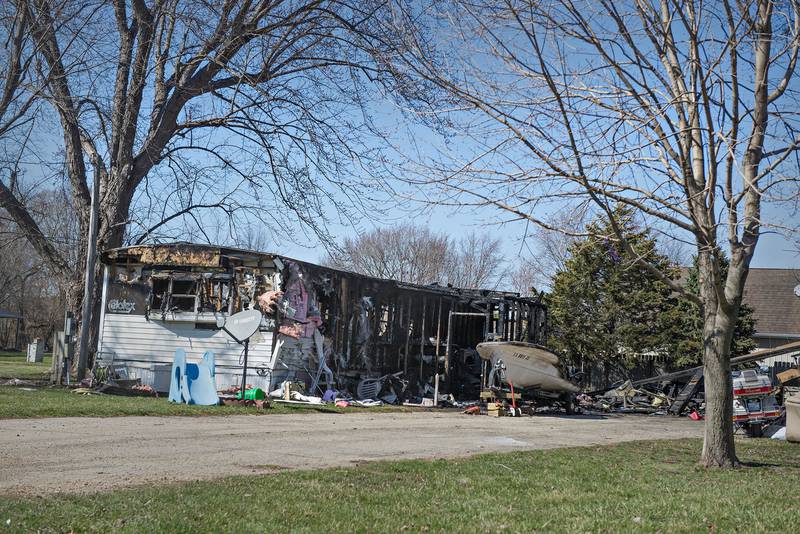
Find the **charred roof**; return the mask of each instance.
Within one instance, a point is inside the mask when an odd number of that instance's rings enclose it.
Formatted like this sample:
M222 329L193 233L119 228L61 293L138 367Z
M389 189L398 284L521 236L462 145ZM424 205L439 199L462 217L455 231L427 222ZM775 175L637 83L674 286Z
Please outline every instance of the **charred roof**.
M276 254L230 247L182 242L165 244L139 245L106 250L101 257L104 264L111 265L145 266L155 268L176 268L192 270L220 270L239 266L262 267L269 268L287 262L294 262L310 271L336 273L341 276L396 289L411 291L420 291L458 299L471 301L501 299L541 305L540 298L521 297L518 293L484 289L472 289L458 288L436 284L421 285L374 277L310 263Z

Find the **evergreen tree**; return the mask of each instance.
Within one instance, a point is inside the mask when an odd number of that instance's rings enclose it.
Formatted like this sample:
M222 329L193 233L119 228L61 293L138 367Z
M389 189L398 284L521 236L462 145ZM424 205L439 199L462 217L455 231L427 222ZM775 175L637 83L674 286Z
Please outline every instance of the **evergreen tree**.
M550 344L552 348L575 364L601 362L606 366L628 371L638 363L642 355L656 355L670 367L676 368L699 364L702 359L702 319L696 305L685 299L678 299L670 288L644 267L632 261L613 239L614 232L606 220L592 222L587 228L588 237L572 244L563 270L554 276L552 292L547 298L551 328ZM617 209L616 216L618 224L635 251L664 272L671 273L676 279L682 271L665 256L658 253L655 240L648 231L637 228L628 209ZM751 308L742 303L734 336L732 356L753 351L755 326ZM697 262L686 273L686 284L693 293L697 291Z
M552 291L548 298L552 331L551 346L576 364L600 361L605 365L627 370L632 368L642 354L669 355L669 348L680 334L680 304L669 287L642 266L631 261L612 237L614 233L608 221L595 221L586 228L591 237L572 243L564 269L555 276ZM618 209L616 215L617 221L628 241L637 252L664 271L678 273L678 269L664 256L657 253L656 244L649 231L638 228L632 220L630 210Z

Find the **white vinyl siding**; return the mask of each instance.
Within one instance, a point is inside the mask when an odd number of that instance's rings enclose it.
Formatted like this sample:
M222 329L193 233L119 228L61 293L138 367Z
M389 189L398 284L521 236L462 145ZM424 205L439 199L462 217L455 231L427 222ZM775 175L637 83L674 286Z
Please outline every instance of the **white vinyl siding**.
M144 316L105 313L103 317L99 357L104 364L127 365L130 376L141 378L144 384L155 380L150 378L151 372L138 373L137 368L153 371L154 367L160 372L171 367L176 349L181 348L186 352L188 362L198 362L207 350L214 351L218 389L240 384L242 368L241 361L243 347L234 341L224 332L219 330L197 329L194 322L147 320ZM248 383L269 388L268 377L259 377L253 369L265 367L271 371L273 367L271 355L273 333L259 332L251 339L248 360ZM158 389L164 388L162 383L148 383Z

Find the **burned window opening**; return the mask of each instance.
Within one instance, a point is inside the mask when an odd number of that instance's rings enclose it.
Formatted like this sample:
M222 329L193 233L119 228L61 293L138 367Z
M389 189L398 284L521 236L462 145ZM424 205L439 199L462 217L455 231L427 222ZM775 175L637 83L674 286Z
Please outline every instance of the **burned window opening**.
M169 320L172 315L191 313L199 316L208 315L207 320L212 320L216 314L231 314L254 306L255 302L250 298L242 298L238 291L235 277L229 274L201 273L161 272L153 270L148 272L151 290L150 294L148 312L157 311L161 320ZM256 292L267 284L257 284L250 293Z
M173 279L171 289L169 301L169 311L196 312L197 296L197 291L198 285L195 280L183 280Z
M159 310L163 312L165 311L169 298L171 282L171 278L151 278L151 297L150 308L153 310Z

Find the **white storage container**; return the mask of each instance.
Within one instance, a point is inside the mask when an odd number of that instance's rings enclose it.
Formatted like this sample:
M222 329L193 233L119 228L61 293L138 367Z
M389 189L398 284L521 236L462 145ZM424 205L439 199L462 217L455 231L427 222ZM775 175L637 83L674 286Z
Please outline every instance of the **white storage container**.
M217 367L216 370L215 382L217 389L221 391L233 387L240 386L242 381L242 369L231 368L229 369ZM258 375L255 369L248 368L247 379L247 384L255 388L259 388L267 392L270 390L270 377L268 372L266 377Z
M790 442L800 442L800 395L792 395L786 397L785 401L786 415L786 440Z

